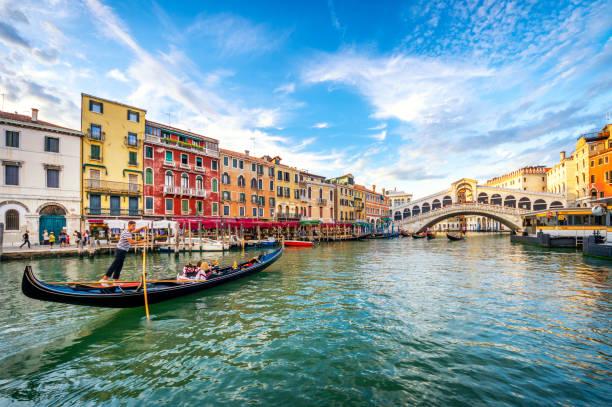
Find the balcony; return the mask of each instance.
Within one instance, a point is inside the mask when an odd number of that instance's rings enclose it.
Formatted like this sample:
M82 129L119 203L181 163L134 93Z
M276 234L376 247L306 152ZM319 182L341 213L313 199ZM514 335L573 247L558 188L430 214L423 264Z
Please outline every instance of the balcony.
M107 208L94 208L84 207L84 214L87 216L139 216L143 214L143 209L129 209Z
M103 142L105 139L105 132L102 131L98 133L98 132L93 133L92 134L91 129L87 129L86 133L86 137L91 141Z
M187 170L191 170L191 165L187 163L188 164L184 163L181 162L180 164L180 168L183 169Z
M176 186L170 185L164 185L163 190L163 194L166 195L170 195L168 194L175 195L180 194L180 192L181 188Z
M124 139L124 143L127 147L132 148L139 148L139 147L142 143L142 139L130 140L128 136L125 136Z
M306 196L300 196L300 198L299 198L301 202L308 203L310 199Z
M300 216L299 214L293 213L294 214L288 213L277 213L276 216L277 220L282 221L299 221L301 217Z
M219 151L217 150L208 149L204 147L193 145L192 144L166 138L162 138L149 134L145 134L144 141L148 143L158 144L165 146L170 146L174 149L199 154L205 155L210 157L219 158Z
M168 167L175 168L176 166L176 162L170 161L168 161L164 160L163 165L163 166Z
M319 198L317 200L317 204L320 205L327 205L327 199Z
M194 170L200 172L204 172L207 170L202 166L196 166L198 165L194 166Z
M84 188L90 192L113 193L121 193L139 195L142 191L141 185L132 183L110 181L93 179L84 179Z

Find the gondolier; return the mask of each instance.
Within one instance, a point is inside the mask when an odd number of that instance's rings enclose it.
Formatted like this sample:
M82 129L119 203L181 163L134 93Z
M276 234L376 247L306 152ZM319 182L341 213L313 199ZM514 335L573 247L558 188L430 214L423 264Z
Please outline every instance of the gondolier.
M136 221L128 221L128 228L122 232L116 248L114 261L110 266L104 276L100 281L108 281L109 276L118 281L122 269L125 257L129 249L131 244L136 245L140 243L132 239L133 233L137 233L146 228L146 226L136 229ZM142 240L143 244L146 240Z

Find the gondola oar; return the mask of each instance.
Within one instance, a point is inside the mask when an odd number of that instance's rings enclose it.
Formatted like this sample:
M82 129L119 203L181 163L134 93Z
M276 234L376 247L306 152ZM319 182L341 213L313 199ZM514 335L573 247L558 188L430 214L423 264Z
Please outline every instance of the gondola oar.
M147 319L148 322L150 320L148 304L147 293L146 272L146 247L143 247L143 267L142 276L143 280L144 298L145 307Z

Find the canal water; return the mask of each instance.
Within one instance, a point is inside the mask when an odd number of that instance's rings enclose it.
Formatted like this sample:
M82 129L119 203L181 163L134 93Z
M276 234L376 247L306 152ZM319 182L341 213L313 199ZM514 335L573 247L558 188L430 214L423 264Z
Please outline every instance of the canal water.
M249 403L263 405L605 405L612 397L612 263L587 259L575 251L554 251L510 243L507 236L473 235L464 241L402 239L324 244L312 249L286 249L282 259L264 272L196 295L151 306L152 320L147 323L143 309L110 310L40 302L26 298L20 292L21 275L26 262L0 263L0 405L72 406L79 405L240 405ZM34 271L44 280L72 280L98 278L113 259L102 255L93 259L59 258L31 261ZM158 277L174 274L189 256L148 255L149 274ZM142 258L134 255L127 258L123 278L137 278ZM256 254L235 252L218 258L222 264Z

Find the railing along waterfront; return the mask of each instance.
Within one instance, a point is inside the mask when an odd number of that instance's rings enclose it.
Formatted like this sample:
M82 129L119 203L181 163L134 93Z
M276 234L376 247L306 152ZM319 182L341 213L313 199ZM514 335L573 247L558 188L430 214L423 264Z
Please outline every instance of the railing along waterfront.
M122 182L92 179L83 179L85 188L90 191L113 192L133 194L139 194L143 191L140 184Z

